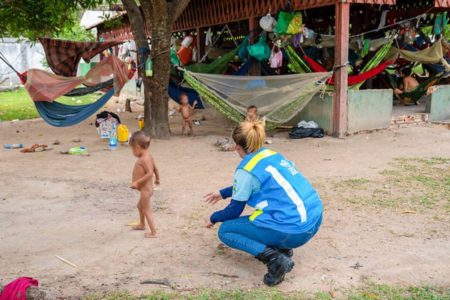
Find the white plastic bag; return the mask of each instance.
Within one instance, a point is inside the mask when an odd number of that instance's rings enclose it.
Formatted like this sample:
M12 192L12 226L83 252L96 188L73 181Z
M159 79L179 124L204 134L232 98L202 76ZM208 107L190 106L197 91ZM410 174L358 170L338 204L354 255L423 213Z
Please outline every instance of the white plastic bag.
M260 21L260 26L264 31L269 32L273 32L274 27L275 29L276 23L277 23L275 18L274 18L269 14L267 14L267 15L261 18Z

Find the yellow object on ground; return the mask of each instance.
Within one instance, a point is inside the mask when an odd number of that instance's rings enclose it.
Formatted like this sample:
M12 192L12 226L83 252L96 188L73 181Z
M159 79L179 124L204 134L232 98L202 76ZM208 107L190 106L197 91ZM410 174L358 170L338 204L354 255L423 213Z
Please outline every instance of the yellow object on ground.
M129 130L127 126L123 124L120 124L117 128L117 133L118 141L122 143L128 142L129 132Z
M138 122L139 129L142 130L144 127L144 119L139 119Z

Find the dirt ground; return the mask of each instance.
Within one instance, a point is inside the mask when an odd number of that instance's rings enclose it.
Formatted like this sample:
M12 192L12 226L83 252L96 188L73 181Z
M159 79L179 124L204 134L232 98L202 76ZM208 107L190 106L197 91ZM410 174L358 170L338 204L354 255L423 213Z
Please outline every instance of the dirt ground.
M151 150L160 169L162 185L155 192L153 203L160 237L156 239L143 239L143 233L130 230L127 224L138 219L136 207L138 194L129 188L134 159L127 146L121 146L115 151L108 151L106 141L99 140L93 125L88 121L70 128L53 128L38 120L0 124L0 142L5 143L51 143L57 138L61 143L48 152L23 154L16 150L0 149L0 283L4 284L19 276L30 276L38 279L43 288L58 296L79 296L119 289L138 294L154 289L168 287L139 284L144 280L167 279L179 289L201 288L248 289L261 287L265 266L246 254L229 249L218 249L217 228L210 230L203 227L204 221L213 211L225 205L207 206L202 202L202 195L230 184L234 169L240 160L234 152L219 152L213 145L218 138L229 135L229 128L224 121L209 118L197 127L198 134L195 138L179 137L178 118L173 117L171 126L174 136L167 140L152 140ZM436 218L433 209L404 214L398 209L357 206L340 199L339 192L332 189L320 190L327 182L355 178L375 178L397 157L450 157L450 130L440 127L422 126L388 130L337 139L327 137L322 139L288 140L286 131L275 134L271 147L295 162L299 168L317 187L325 205L324 222L317 236L308 244L295 252L296 266L279 288L283 291L301 290L309 292L337 290L365 284L369 282L406 285L420 284L450 286L450 224L446 218ZM87 146L91 156L60 155L59 151L78 145ZM136 113L121 113L124 122L133 130L137 130ZM57 259L55 254L76 264L75 268ZM71 142L75 138L81 138L81 143Z

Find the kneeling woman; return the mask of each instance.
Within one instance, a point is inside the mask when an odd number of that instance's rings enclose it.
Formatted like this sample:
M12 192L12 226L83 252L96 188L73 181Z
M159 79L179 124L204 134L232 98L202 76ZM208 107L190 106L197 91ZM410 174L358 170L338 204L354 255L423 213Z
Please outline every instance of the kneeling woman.
M233 132L232 137L236 144L236 151L242 159L235 173L233 186L224 189L217 193L211 193L205 196L205 201L213 204L222 199L232 198L231 202L225 209L212 214L207 227L211 227L218 222L222 222L218 234L221 241L230 247L244 251L254 256L268 266L268 272L264 277L264 283L271 286L281 283L284 279L285 274L292 270L294 263L291 259L294 249L306 244L317 232L322 222L322 203L317 193L308 181L299 172L291 162L278 153L268 149L262 148L265 140L265 130L259 123L243 122ZM244 209L246 204L254 208L254 213L250 216L239 217Z

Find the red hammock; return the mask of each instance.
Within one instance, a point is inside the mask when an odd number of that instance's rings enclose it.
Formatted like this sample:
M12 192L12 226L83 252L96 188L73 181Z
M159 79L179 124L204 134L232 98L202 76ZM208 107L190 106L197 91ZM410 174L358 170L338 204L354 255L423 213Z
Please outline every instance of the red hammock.
M313 59L308 56L305 53L304 58L304 59L310 67L314 72L327 72L327 70Z
M348 77L348 85L350 86L358 84L363 82L369 79L374 77L385 70L393 62L387 61L365 72L356 75L352 75ZM304 59L308 64L314 72L327 72L327 70L322 66L314 60L306 55L304 55ZM330 85L334 85L334 78L330 78L326 83Z
M358 84L363 82L378 75L380 73L384 71L388 66L392 64L392 62L391 61L387 61L365 72L355 75L348 76L348 85L350 86ZM327 84L332 85L334 85L334 76L327 81Z

